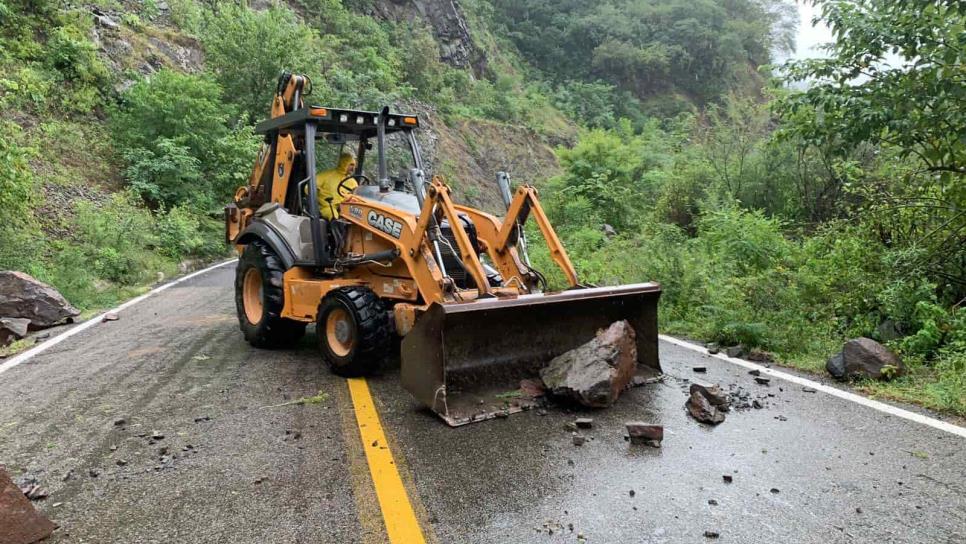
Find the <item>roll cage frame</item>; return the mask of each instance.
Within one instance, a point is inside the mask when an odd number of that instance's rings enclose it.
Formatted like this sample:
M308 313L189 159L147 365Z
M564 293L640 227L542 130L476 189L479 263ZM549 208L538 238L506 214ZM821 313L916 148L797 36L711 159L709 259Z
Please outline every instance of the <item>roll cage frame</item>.
M368 141L375 137L378 163L378 183L381 192L388 192L391 188L387 172L386 135L398 132L404 133L412 155L414 167L421 172L423 163L414 132L419 126L418 116L406 114L390 114L388 106L379 112L310 106L297 109L258 123L254 133L264 135L267 141L279 135L298 135L303 139L306 176L297 185L306 184L308 206L303 208L309 217L315 264L319 268L326 268L332 265L333 257L326 243L328 222L322 219L319 206L316 173L316 140L319 133L334 135L337 143L358 140L357 161L354 177L362 175L366 152L371 146Z

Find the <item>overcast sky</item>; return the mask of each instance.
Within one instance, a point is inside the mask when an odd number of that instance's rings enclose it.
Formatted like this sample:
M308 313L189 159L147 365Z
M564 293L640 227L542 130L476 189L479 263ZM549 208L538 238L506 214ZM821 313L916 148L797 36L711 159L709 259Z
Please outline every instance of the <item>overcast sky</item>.
M827 56L824 52L816 48L822 44L834 41L830 29L820 20L817 25L812 25L812 19L820 14L820 10L802 0L796 0L800 19L798 31L796 37L796 51L787 57L793 59L814 58ZM890 53L885 56L885 66L899 67L904 64L900 56ZM779 55L776 60L778 64L788 59Z
M789 57L794 59L811 58L825 56L816 46L833 40L831 32L827 26L821 22L817 25L813 26L811 22L814 17L820 13L812 4L807 4L799 0L797 4L800 17L800 22L796 40L796 51Z

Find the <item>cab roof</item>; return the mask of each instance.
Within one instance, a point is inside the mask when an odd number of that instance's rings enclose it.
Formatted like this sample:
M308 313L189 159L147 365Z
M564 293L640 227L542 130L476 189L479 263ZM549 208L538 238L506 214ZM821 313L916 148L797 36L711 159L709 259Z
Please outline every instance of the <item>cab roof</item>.
M255 132L259 134L266 134L276 132L298 132L303 130L306 123L310 121L316 121L318 133L352 134L364 138L375 137L377 130L379 112L311 106L296 110L275 118L264 120L256 125ZM411 130L419 127L419 120L415 115L389 113L387 120L386 133Z

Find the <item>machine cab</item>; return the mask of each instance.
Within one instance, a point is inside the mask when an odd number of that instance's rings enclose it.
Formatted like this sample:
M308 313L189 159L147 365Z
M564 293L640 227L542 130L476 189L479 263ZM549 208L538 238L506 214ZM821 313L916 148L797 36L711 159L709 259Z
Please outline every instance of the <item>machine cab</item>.
M327 267L333 263L333 236L338 236L338 223L325 219L338 217L337 205L320 201L316 177L318 173L336 165L341 154L348 151L355 157L356 166L342 181L354 181L354 193L412 214L419 214L419 192L425 179L418 145L413 131L420 126L416 115L390 113L388 107L379 112L309 106L296 109L260 123L255 128L256 133L264 135L265 141L259 152L249 183L237 192L233 203L226 207L226 242L238 245L244 244L246 235L267 240L274 248L287 268L297 266ZM329 205L325 214L320 205Z

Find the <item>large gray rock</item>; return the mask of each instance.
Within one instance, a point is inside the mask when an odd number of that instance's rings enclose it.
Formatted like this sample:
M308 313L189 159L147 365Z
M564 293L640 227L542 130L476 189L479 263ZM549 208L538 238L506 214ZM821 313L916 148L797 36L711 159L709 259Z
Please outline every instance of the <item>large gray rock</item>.
M627 321L622 320L614 323L607 328L599 331L594 339L553 359L540 373L541 379L552 394L569 398L589 407L606 407L612 405L634 376L636 370L637 356L634 330Z
M8 345L14 341L24 338L27 334L30 322L28 319L16 318L0 318L0 347Z
M844 344L842 351L829 359L826 365L826 370L835 378L840 380L851 379L869 378L878 380L889 379L903 373L905 369L901 359L881 344L869 338L862 337L850 340Z
M79 311L74 307L54 288L39 281L27 274L15 271L0 271L0 316L29 319L31 329L44 328L52 326L79 315Z

